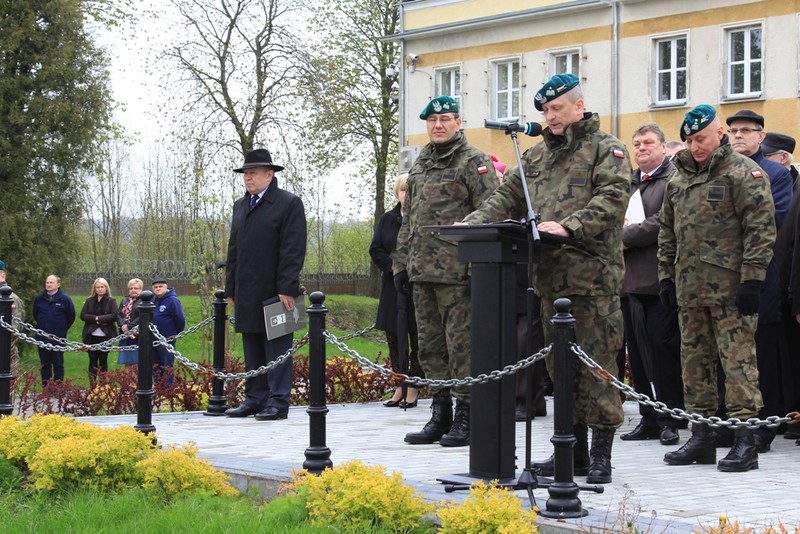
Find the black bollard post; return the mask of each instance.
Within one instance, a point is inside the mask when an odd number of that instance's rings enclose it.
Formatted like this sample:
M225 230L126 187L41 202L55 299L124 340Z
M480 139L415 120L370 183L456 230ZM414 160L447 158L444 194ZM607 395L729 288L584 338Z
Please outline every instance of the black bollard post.
M12 334L4 328L0 327L0 416L8 416L12 415L13 407L11 401L11 382L13 379L11 372L11 348ZM0 288L0 317L8 324L13 326L13 321L12 308L14 301L11 296L12 288L6 285Z
M554 447L554 481L548 488L549 497L546 503L546 509L540 512L542 516L552 518L572 518L586 516L589 512L582 508L582 503L578 496L579 488L574 481L573 450L576 439L573 433L573 367L575 361L569 345L574 338L575 319L571 313L571 300L564 298L555 300L554 306L556 313L553 319L554 397L554 435L550 440Z
M213 303L214 311L213 364L213 369L215 373L225 373L225 338L227 327L226 302L223 289L215 291L215 299ZM227 398L224 393L225 380L214 376L212 383L212 394L209 399L208 409L203 414L209 416L222 416L227 408Z
M143 291L140 296L141 302L138 308L140 314L139 325L139 356L136 394L137 398L137 423L134 428L146 434L155 433L155 427L152 423L152 399L154 395L153 386L153 366L152 362L153 342L153 334L150 329L155 306L152 302L153 296L152 291Z
M326 468L332 468L331 451L326 445L326 416L329 410L326 406L325 382L326 376L326 357L325 340L323 333L325 326L325 320L328 310L324 305L325 295L320 290L310 294L311 304L307 311L309 318L309 406L307 410L309 417L309 446L305 452L306 461L302 464L304 469L314 474L319 474Z

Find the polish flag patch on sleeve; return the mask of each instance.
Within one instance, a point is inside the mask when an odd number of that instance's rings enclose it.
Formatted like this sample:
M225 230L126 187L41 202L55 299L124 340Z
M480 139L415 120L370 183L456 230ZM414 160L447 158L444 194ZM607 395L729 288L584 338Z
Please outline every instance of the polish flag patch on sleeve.
M487 166L483 165L480 166L476 168L479 174L483 174L487 172L488 172L488 170Z
M613 149L613 155L618 158L624 158L625 156L624 151L620 149Z
M752 175L756 178L763 178L763 174L761 171L757 170L753 170L752 172L751 170Z

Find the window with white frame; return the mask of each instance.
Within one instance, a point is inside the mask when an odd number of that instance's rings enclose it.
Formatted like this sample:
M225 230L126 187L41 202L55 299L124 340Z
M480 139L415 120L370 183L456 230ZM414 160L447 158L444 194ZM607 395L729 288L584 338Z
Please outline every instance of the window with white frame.
M727 57L726 90L726 96L730 98L755 97L761 95L763 79L763 27L759 24L745 27L731 28L726 31Z
M654 39L655 74L654 79L655 84L654 97L654 104L659 105L682 104L686 103L687 87L687 39L685 35Z
M516 58L514 59L500 60L493 62L493 86L494 90L493 101L493 114L496 120L508 120L520 118L520 60Z
M571 73L579 77L580 77L580 66L579 62L580 58L580 50L576 49L553 52L550 54L551 60L551 71L553 75L560 74Z
M460 67L456 66L454 67L448 67L435 70L435 92L436 96L443 95L451 96L460 102L461 96L461 79Z

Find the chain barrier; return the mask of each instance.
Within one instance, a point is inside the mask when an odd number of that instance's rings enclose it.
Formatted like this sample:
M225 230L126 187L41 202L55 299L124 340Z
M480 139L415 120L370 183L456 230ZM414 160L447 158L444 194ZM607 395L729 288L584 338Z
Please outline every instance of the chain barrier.
M513 364L506 366L501 370L496 370L473 377L469 376L462 379L436 380L410 376L402 373L398 373L379 365L360 355L354 350L350 348L334 335L325 329L323 335L327 341L337 347L348 356L357 361L362 367L382 374L416 387L428 386L432 387L451 388L461 386L470 386L485 383L491 380L498 380L531 366L551 352L552 345L546 347L539 352L532 355Z
M160 345L165 347L179 362L193 370L224 380L243 380L267 373L283 363L295 354L298 349L305 345L308 341L308 334L294 341L292 347L285 353L279 356L273 361L256 369L240 373L228 373L217 371L203 366L196 362L190 360L184 356L174 347L169 343L167 338L160 334L155 326L151 324L150 329L158 343L154 343L154 347Z
M570 343L572 352L577 355L580 360L592 370L598 379L606 381L628 397L634 399L640 404L647 405L659 412L670 415L674 418L686 420L690 422L703 423L716 428L727 427L732 428L745 427L752 428L763 426L774 428L782 423L792 421L797 418L792 412L783 417L777 416L769 416L764 419L754 418L743 420L736 418L723 419L716 416L705 417L697 413L690 413L678 408L670 408L661 401L654 401L644 394L638 393L630 386L623 383L615 376L604 369L592 359L575 342Z
M96 344L85 344L64 339L45 332L34 327L16 318L11 321L21 324L24 329L30 330L39 335L41 335L59 343L58 345L38 340L13 327L0 318L0 327L6 328L12 335L37 347L56 352L82 352L93 351L106 352L138 350L136 345L119 347L113 345L121 340L132 337L139 332L137 327L123 334Z
M363 329L350 334L345 335L339 338L338 337L338 341L345 341L354 338L362 336L366 334L375 329L375 324L370 326Z

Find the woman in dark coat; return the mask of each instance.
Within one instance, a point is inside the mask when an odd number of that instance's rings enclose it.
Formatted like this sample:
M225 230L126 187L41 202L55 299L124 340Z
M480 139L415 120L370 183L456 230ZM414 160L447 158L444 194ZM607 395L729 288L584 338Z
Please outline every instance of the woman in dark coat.
M103 278L97 278L94 282L90 296L85 302L81 312L81 318L85 323L82 333L82 342L88 345L100 343L116 336L117 304L111 293L108 282ZM108 370L108 351L89 351L89 371L93 384L98 370L105 372Z
M397 293L393 282L391 254L395 248L398 234L402 220L402 206L405 198L408 174L402 174L395 183L395 195L399 202L392 210L383 214L377 223L369 251L373 262L382 271L381 288L375 328L385 332L389 349L391 368L396 372L405 372L401 363L401 352L405 353L403 359L409 365L406 374L412 376L425 377L418 359L418 343L417 330L412 299ZM417 405L418 388L408 386L405 398L403 396L403 389L399 384L390 399L384 402L385 407L394 407L411 408ZM399 335L407 337L399 340Z

